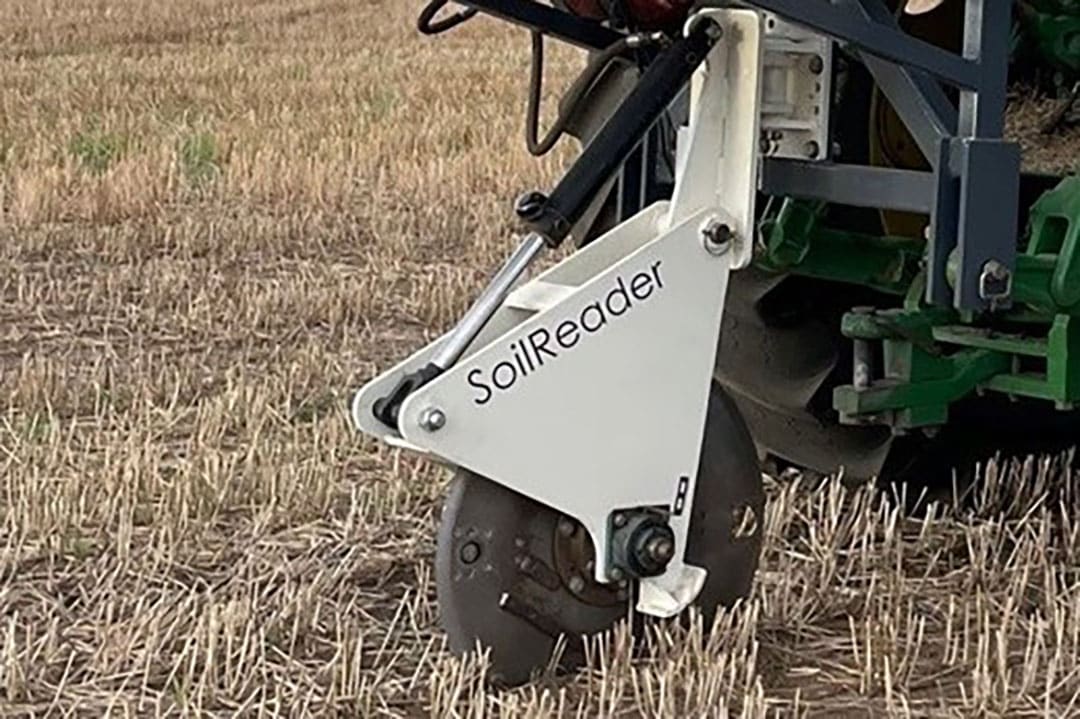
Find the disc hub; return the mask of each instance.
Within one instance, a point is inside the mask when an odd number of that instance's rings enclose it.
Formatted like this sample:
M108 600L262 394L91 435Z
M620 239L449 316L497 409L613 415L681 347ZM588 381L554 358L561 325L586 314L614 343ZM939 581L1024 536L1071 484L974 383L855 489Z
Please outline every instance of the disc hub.
M665 517L661 512L649 510L630 513L616 513L612 519L613 530L612 539L612 548L615 566L623 571L626 575L637 578L658 576L663 573L676 554L676 538Z

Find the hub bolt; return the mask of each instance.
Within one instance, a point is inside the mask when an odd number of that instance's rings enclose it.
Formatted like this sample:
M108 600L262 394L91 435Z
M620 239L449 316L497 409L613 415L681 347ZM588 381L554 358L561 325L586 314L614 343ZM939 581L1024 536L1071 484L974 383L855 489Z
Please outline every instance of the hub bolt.
M468 565L475 563L479 559L481 552L480 546L475 541L470 541L462 546L459 553L459 556L462 562Z
M446 414L440 409L433 406L422 411L419 418L419 426L426 431L431 432L435 432L440 430L446 425L447 419Z

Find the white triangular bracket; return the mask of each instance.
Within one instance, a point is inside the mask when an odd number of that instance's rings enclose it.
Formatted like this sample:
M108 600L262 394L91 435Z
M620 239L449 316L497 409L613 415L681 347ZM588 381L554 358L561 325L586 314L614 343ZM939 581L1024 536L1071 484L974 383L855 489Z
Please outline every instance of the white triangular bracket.
M614 579L608 551L612 516L618 510L658 507L669 511L678 551L662 576L641 580L638 610L657 616L673 616L694 601L705 580L705 571L683 561L719 334L730 270L748 264L753 243L760 93L761 19L756 11L712 9L701 11L722 24L725 34L695 78L688 151L683 151L672 203L655 204L514 292L459 363L409 396L400 409L397 433L373 419L372 404L407 373L426 364L439 345L434 342L364 388L354 402L354 416L361 429L480 474L579 520L589 532L598 551L594 574L600 582ZM722 225L730 242L706 242L704 229ZM436 409L446 418L437 429L424 420Z

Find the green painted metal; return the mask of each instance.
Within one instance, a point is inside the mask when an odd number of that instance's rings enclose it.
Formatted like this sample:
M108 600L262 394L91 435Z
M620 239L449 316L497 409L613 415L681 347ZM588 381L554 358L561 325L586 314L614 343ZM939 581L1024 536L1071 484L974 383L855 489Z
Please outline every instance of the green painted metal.
M890 294L905 296L901 307L886 309L861 308L844 316L841 329L847 338L880 346L878 376L866 386L844 385L834 391L834 406L845 423L884 424L897 431L945 424L952 404L976 392L994 392L1049 401L1062 410L1080 406L1080 178L1067 178L1032 205L1026 243L1013 279L1014 309L980 317L961 315L950 309L927 306L922 302L925 274L919 269L925 243L912 239L866 236L825 227L825 205L788 199L766 212L757 262L761 268L871 287Z
M1022 42L1032 47L1039 58L1059 71L1072 74L1080 73L1080 3L1075 0L1018 0L1017 5Z
M772 200L759 227L763 245L757 255L756 264L763 269L776 272L789 272L809 277L869 287L888 294L905 295L919 270L918 266L925 249L925 241L903 237L882 237L830 229L822 223L827 205L821 202L777 198Z
M932 355L911 342L891 340L884 342L884 376L865 389L851 385L838 387L834 392L834 406L844 422L886 424L900 430L911 428L944 424L948 420L948 406L970 394L993 377L1009 370L1012 360L1006 355L989 350L967 349L947 355Z

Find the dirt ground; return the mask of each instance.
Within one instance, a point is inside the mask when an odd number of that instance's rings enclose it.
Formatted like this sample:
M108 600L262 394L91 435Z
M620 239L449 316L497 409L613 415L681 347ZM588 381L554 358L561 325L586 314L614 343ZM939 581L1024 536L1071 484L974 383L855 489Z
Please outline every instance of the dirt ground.
M0 717L89 716L649 716L1080 716L1080 541L1071 473L1050 459L992 470L975 504L964 511L931 508L924 519L907 519L869 489L770 480L763 568L751 598L709 628L659 629L634 646L623 629L592 642L590 668L570 677L549 676L512 693L485 690L483 659L449 657L438 627L432 573L433 533L447 474L357 436L345 413L350 394L377 370L449 325L510 244L509 199L554 178L570 147L537 163L522 150L522 106L527 64L527 37L483 20L434 41L414 33L415 3L392 0L4 0L0 5ZM564 50L551 55L551 73L567 78L579 58ZM1053 109L1033 100L1039 117Z

